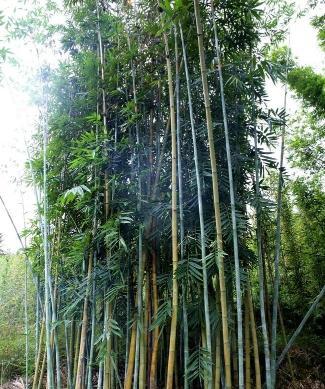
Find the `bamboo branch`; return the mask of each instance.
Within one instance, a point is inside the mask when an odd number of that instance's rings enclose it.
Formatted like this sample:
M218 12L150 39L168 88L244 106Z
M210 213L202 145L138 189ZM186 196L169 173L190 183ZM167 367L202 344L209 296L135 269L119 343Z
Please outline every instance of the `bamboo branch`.
M291 337L286 346L282 352L276 363L276 370L282 362L284 358L292 346L298 335L299 335L307 321L318 304L324 295L325 293L325 284L322 289L316 298L299 325L296 330Z

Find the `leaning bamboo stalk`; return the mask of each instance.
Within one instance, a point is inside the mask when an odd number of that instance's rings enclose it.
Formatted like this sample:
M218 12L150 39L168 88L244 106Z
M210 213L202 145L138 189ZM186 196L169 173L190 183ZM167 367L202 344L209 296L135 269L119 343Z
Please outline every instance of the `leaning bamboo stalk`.
M207 126L208 133L209 149L211 167L213 194L213 199L215 218L216 237L217 243L219 262L219 279L220 295L222 319L225 367L226 383L226 389L231 389L231 367L230 348L228 328L228 324L227 301L225 281L224 266L223 243L221 221L221 217L218 182L216 155L214 141L213 129L210 102L205 55L203 40L203 34L198 0L194 0L194 5L197 31L199 52L201 73L203 91Z
M45 347L45 351L43 356L41 368L40 375L38 379L37 385L37 389L41 389L43 386L43 378L45 373L46 363L46 358L47 360L46 353L46 349Z
M31 273L34 285L35 285L36 289L38 303L41 310L43 313L44 308L42 304L42 301L38 286L37 280L33 271L32 264L26 252L26 248L22 240L20 233L19 233L16 225L10 212L5 203L3 198L0 193L0 200L8 217L13 228L15 232L17 238L23 251L26 263Z
M283 319L283 317L280 304L278 302L278 313L280 321L280 324L284 342L287 343L287 337ZM293 384L295 381L295 376L294 372L290 355L288 354L287 358L288 358L289 367L292 380ZM270 278L271 284L274 284L274 279L272 273L271 265L269 261L267 261L269 274L270 274ZM266 298L266 302L267 300L267 296L265 296Z
M213 0L210 0L213 24L215 48L215 51L217 59L219 79L221 103L225 137L227 161L229 183L229 187L231 210L231 214L233 238L233 245L235 265L236 302L237 314L237 326L238 360L239 386L240 389L244 389L243 351L243 335L242 312L242 303L240 273L240 266L238 244L238 238L236 216L235 194L232 167L232 161L229 136L228 121L225 98L223 77L221 59L221 55L214 15L214 4Z
M316 298L297 328L291 337L289 341L284 349L281 354L276 363L276 367L277 369L282 362L284 358L292 346L295 340L300 333L303 328L305 324L316 307L317 305L323 297L325 293L325 284L322 289Z

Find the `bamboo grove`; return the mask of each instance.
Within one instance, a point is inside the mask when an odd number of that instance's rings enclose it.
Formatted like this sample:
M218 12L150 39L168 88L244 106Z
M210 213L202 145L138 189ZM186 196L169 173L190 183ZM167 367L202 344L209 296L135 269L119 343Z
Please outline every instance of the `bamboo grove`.
M30 243L25 252L32 265L36 289L35 364L29 386L34 389L43 387L45 380L47 388L105 389L184 388L275 388L279 351L277 344L281 206L284 140L286 124L285 109L276 112L268 109L265 82L267 77L285 82L288 60L281 64L270 61L270 45L284 34L257 0L200 1L196 0L117 2L86 0L66 3L67 22L62 29L61 47L65 58L54 71L45 65L41 70L42 90L39 130L33 141L28 175L37 195L38 216L28 230ZM266 267L263 236L264 218L271 208L278 215L277 232L274 226L275 263ZM279 177L277 205L264 195L262 182L267 172L273 169ZM267 150L282 132L281 161L276 161ZM274 282L274 293L268 289L268 280Z

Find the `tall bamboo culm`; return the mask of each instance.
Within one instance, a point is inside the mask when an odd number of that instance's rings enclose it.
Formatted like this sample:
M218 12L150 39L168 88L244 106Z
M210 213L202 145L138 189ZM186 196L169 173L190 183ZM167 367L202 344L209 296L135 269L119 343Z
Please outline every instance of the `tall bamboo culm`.
M47 152L48 130L47 116L48 112L47 90L44 95L45 101L45 106L43 114L43 186L43 240L44 262L44 275L45 279L44 283L45 293L45 299L44 303L45 307L45 321L47 368L47 383L48 389L54 389L54 377L52 353L51 339L52 316L51 311L50 290L51 284L51 273L48 240L48 227L47 214L48 210L47 191Z
M195 170L197 190L197 194L199 211L200 233L201 259L202 263L204 303L205 327L207 343L207 348L212 359L212 348L211 333L210 314L208 292L208 282L206 260L206 253L205 230L203 209L202 192L201 178L200 174L198 154L194 119L191 92L191 83L188 66L186 50L181 23L179 24L181 39L185 72L186 78L187 91L188 103L190 118L192 139L194 156ZM208 382L210 388L212 385L212 365L209 373Z
M201 74L204 98L205 109L208 134L210 158L212 178L214 211L215 215L216 234L219 263L219 282L221 307L223 338L224 350L225 372L226 380L225 384L227 389L231 389L231 369L230 348L228 328L228 322L227 301L224 268L223 243L221 221L221 216L218 181L216 157L210 102L205 55L203 40L203 34L198 0L194 0L194 4L198 41L200 61Z
M237 327L238 361L239 383L239 389L244 389L243 349L243 334L242 311L242 298L240 274L240 265L238 245L237 223L236 218L235 192L234 187L232 167L232 159L230 145L227 114L225 97L220 48L218 38L214 12L214 1L210 1L212 15L214 35L215 45L215 49L217 60L219 80L221 103L225 137L229 184L231 211L233 239L233 245L235 265L236 300L237 316Z
M172 314L170 334L167 371L167 378L166 389L173 389L173 380L175 363L176 343L177 317L178 315L178 284L176 276L178 261L178 240L177 233L178 235L177 214L177 148L176 131L175 114L174 93L173 86L172 69L168 44L168 39L166 33L164 33L166 63L168 78L168 86L171 127L172 155L172 215L172 269L173 273L172 290Z

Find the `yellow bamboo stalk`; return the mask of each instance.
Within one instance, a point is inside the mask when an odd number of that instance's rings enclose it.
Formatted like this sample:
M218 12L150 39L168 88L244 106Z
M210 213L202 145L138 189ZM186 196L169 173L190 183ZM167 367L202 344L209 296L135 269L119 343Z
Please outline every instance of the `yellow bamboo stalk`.
M159 327L157 326L153 332L153 347L151 359L150 376L150 389L156 389L157 387L156 379L157 371L158 352L159 338ZM158 300L157 277L157 263L156 252L154 251L152 255L152 282L153 302L153 306L154 320L156 319L158 310Z
M86 295L85 295L83 311L82 326L81 328L80 343L78 361L75 389L83 389L84 368L84 362L86 342L88 323L88 311L89 293L91 277L93 261L93 253L91 249L89 257L88 265Z
M221 221L221 215L219 195L218 177L217 172L216 154L214 142L213 126L212 121L210 102L205 55L203 39L203 33L200 14L199 4L198 0L194 0L194 4L197 32L201 73L205 108L207 128L208 132L209 150L212 177L213 199L215 218L215 222L217 246L219 254L219 281L223 337L224 353L225 367L226 389L231 389L231 364L230 349L228 325L227 303L224 268L223 243Z
M135 359L136 339L136 320L133 324L131 334L130 346L129 351L128 361L128 365L126 377L124 384L124 389L131 389L132 387L132 382L134 365Z
M147 313L148 305L148 283L147 276L145 276L144 279L144 291L145 291L143 311L144 312L143 323L143 330L141 331L140 340L140 354L139 377L139 389L145 389L146 385L146 359L147 343L146 341L147 337L148 317Z
M42 322L40 335L39 340L38 352L36 361L34 374L33 383L32 389L36 389L38 381L37 382L41 358L41 353L43 340L44 336L45 326L45 321L43 318Z
M38 382L37 389L41 389L43 385L41 384L43 384L43 380L45 372L46 360L46 349L45 349L43 357L41 369L39 378L37 384Z
M167 36L164 32L165 51L168 80L169 99L171 123L172 157L172 259L173 271L172 294L172 314L170 334L167 373L167 378L166 389L173 389L173 381L175 360L176 346L177 314L178 316L178 284L176 276L178 261L178 239L177 235L178 231L177 224L177 156L176 133L175 111L173 86L172 71Z

